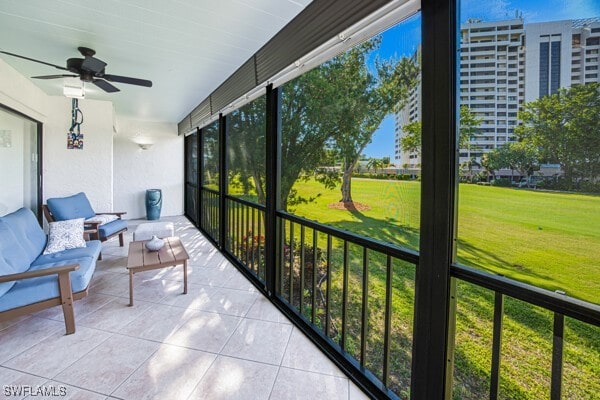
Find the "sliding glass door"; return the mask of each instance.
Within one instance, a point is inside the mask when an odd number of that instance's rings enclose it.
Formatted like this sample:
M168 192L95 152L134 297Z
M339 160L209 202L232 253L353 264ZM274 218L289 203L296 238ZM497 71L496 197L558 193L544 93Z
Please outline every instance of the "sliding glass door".
M37 122L7 108L0 106L0 181L1 185L0 196L0 217L23 207L30 208L40 219L41 189L41 159L40 155L41 123Z

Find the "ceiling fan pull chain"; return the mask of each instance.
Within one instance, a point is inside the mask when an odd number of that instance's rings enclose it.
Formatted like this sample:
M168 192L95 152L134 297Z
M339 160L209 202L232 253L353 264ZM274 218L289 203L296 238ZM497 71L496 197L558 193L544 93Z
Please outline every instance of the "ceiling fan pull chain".
M77 134L80 134L80 126L83 122L83 115L82 111L78 108L78 99L73 97L72 102L72 122L71 126L69 130L70 133L74 133L75 127L77 130ZM80 116L80 121L78 120L78 116Z

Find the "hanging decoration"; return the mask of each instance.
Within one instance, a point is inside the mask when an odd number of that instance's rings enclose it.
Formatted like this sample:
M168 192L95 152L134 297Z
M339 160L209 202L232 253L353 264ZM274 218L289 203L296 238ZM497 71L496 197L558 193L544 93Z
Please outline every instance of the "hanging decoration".
M78 99L73 97L72 102L72 117L71 126L67 135L67 149L83 149L83 135L80 131L80 127L83 122L83 115L81 111L78 106Z

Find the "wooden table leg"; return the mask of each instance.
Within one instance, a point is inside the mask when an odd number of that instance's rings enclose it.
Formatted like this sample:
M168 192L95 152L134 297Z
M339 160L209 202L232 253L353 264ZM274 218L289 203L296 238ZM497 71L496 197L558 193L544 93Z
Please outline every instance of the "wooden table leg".
M184 289L183 293L186 294L187 294L187 260L184 260L183 266L184 278Z
M133 271L131 268L129 271L129 285L130 297L130 301L129 306L133 306L134 302L133 301Z

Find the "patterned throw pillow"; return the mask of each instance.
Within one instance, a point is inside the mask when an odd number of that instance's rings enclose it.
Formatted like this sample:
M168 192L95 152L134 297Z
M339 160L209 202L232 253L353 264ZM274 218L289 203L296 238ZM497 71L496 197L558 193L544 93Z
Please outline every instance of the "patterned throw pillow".
M91 222L99 222L101 226L102 225L109 223L118 219L119 218L115 215L104 214L100 214L89 218L85 220L86 223Z
M66 220L49 223L49 235L46 248L43 254L50 254L69 249L85 247L86 245L83 235L84 229L84 221L83 217L78 219Z

